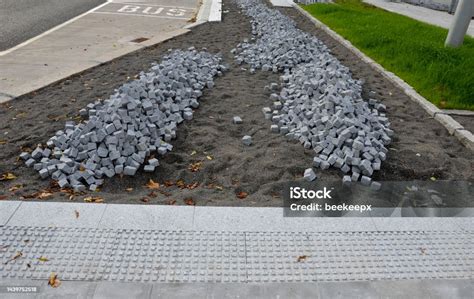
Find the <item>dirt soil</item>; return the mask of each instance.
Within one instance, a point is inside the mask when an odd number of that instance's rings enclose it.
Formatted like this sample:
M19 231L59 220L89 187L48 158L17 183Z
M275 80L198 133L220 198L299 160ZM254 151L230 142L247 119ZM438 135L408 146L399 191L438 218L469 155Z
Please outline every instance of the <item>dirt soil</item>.
M224 5L225 12L222 23L205 23L186 34L152 47L137 51L51 85L28 95L23 96L0 107L0 174L11 172L18 177L12 181L0 181L0 198L38 200L30 195L48 188L50 181L41 181L36 171L25 166L18 158L22 148L34 148L36 144L44 143L70 119L78 119L78 111L94 100L107 98L119 86L160 59L169 48L205 47L209 52L220 53L231 68L224 76L216 79L214 88L205 91L193 119L179 126L177 139L172 142L175 149L160 160L161 166L152 174L140 171L135 177L116 177L106 180L102 190L73 196L63 192L55 192L43 200L54 201L81 201L88 196L99 196L109 203L182 204L233 206L281 206L283 186L288 182L301 181L304 170L312 165L313 150L305 150L302 145L288 141L282 136L270 132L270 122L264 119L261 108L270 105L269 95L264 92L264 86L272 82L278 82L278 75L268 72L258 72L254 75L236 65L230 52L238 43L251 36L249 21L232 2L227 0ZM312 33L327 44L335 56L351 69L355 77L365 79L364 95L373 90L377 92L377 99L386 104L389 118L396 135L390 147L388 158L382 165L382 170L374 174L373 179L381 181L442 180L473 181L474 156L441 126L397 88L346 49L323 32L317 29L294 9L281 9L296 20L300 28ZM318 172L320 183L341 184L341 171L332 169ZM370 200L374 206L396 206L398 202L379 198ZM144 186L151 179L160 183L162 188L153 191ZM242 146L242 135L251 135L254 143L251 147ZM232 125L232 116L242 116L243 125ZM474 198L461 203L448 202L449 205L474 205ZM203 162L196 172L189 170L190 164Z

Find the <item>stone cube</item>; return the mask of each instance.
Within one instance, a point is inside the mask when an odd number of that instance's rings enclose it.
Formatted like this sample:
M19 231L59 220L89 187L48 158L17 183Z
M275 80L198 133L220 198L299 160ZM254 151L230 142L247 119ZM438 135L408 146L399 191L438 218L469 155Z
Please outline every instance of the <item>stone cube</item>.
M304 171L304 179L311 182L312 181L314 181L317 177L317 176L313 169L311 168L309 168Z
M233 123L236 124L242 124L243 122L241 118L242 117L236 116L234 116L233 119Z
M245 135L242 139L242 143L247 146L250 146L252 143L252 137L248 135Z

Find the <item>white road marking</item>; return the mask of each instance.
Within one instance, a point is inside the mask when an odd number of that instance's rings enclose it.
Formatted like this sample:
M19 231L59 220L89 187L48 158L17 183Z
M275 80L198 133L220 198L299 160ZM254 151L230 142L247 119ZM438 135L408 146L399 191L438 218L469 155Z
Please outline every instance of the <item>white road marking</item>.
M101 4L94 8L65 22L50 29L46 31L15 46L6 50L0 52L0 56L3 56L23 47L41 38L42 37L47 35L69 24L95 11L96 10L101 8L113 2L113 0L108 0L108 1L102 4Z
M133 5L150 6L155 6L167 8L177 8L189 10L193 10L195 8L193 7L187 7L175 6L171 6L156 4L151 4L143 2L143 0L138 0L141 2L133 2L132 4L130 0L128 0L125 2L118 2L115 0L114 1L110 3L115 4Z
M94 12L92 13L98 14L102 14L119 15L123 15L141 17L147 17L160 18L173 19L177 19L188 20L189 18L180 17L164 16L155 15L137 14L130 13L112 12Z
M175 17L184 17L186 13L191 13L192 11L191 9L173 8L168 8L153 6L143 5L127 4L123 5L121 4L119 9L113 8L107 8L113 11L96 11L96 13L107 12L112 12L121 13L125 15L129 14L144 15L144 16L149 15L161 15L159 16L165 15ZM159 13L163 12L163 14Z

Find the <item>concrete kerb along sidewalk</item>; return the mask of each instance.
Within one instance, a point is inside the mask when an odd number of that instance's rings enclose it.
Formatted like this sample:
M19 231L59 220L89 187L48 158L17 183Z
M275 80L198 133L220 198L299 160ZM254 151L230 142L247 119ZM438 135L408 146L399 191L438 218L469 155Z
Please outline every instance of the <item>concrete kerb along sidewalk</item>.
M334 39L339 42L352 52L362 60L370 65L371 67L379 72L386 78L397 86L401 88L409 98L418 104L432 117L445 127L451 135L453 135L465 146L474 152L474 134L465 128L445 112L437 107L415 91L415 89L393 73L386 70L379 64L351 44L351 42L345 39L316 18L307 12L296 3L292 6L319 28L323 30Z
M209 21L210 14L200 2L189 0L183 0L171 3L165 0L148 0L142 1L138 4L130 4L126 1L120 0L110 0L105 3L60 25L53 28L38 36L10 49L0 53L0 103L8 101L46 86L62 79L136 50L156 44L190 31L188 27L190 21L196 21L195 15L199 15L199 20L194 24ZM217 9L213 18L220 14L220 5ZM211 5L218 0L207 0Z

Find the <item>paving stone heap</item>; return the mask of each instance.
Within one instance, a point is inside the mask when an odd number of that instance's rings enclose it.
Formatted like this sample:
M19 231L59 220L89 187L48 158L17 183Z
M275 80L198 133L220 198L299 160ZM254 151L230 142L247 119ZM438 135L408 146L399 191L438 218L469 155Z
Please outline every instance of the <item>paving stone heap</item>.
M89 119L82 123L66 122L65 129L57 132L47 143L46 147L39 146L31 153L23 153L19 156L25 160L26 165L37 170L43 179L49 177L58 181L61 187L71 186L77 191L84 191L88 185L91 191L103 184L105 178L118 174L135 175L140 166L144 164L151 153L156 152L162 156L173 148L168 142L175 138L178 124L193 117L193 110L199 106L198 98L202 95L202 90L206 87L212 89L214 77L223 73L227 68L221 64L220 56L190 48L186 51L177 50L169 51L160 64L154 64L149 71L140 73L137 79L123 85L108 99L89 104L86 109L79 111ZM144 171L152 172L160 164L157 158L147 160Z
M390 124L384 112L386 107L372 98L367 102L362 99L362 82L352 78L350 70L339 62L322 42L315 37L298 29L292 19L257 1L236 0L245 13L251 18L253 36L252 41L245 41L232 50L238 63L250 65L250 72L260 69L264 71L282 72L280 84L272 83L264 88L269 92L273 107L263 107L262 111L266 119L271 119L273 123L270 128L272 132L284 134L289 138L301 142L307 150L312 148L316 154L312 166L327 169L332 166L338 168L344 173L343 181L346 185L352 181L360 181L365 185L373 185L374 190L379 188L379 184L371 181L372 172L380 169L381 162L385 160L388 151L385 146L390 143L393 131L389 129ZM308 170L305 176L308 180L316 179Z

